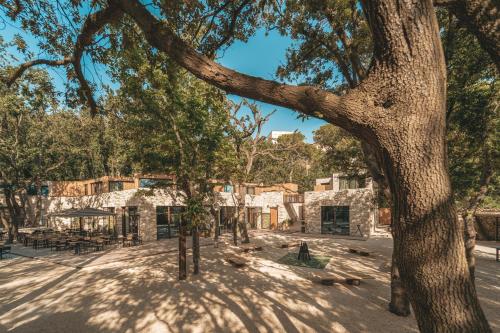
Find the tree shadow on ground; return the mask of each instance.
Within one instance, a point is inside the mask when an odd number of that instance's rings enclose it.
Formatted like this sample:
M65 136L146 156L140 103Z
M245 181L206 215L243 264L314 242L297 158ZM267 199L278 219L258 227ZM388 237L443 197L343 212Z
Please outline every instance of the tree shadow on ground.
M389 275L379 270L381 264L391 258L383 254L393 241L388 239L371 258L356 256L345 251L352 241L346 240L339 241L326 238L308 239L312 251L333 256L326 270L366 270L375 276L358 287L350 286L328 287L313 283L307 276L311 269L281 265L275 261L289 250L276 248L276 243L282 236L261 236L257 235L253 241L264 246L264 251L245 254L250 264L242 269L236 269L224 261L224 255L238 249L222 244L218 248L202 247L202 276L190 276L187 281L177 281L177 252L157 251L157 255L139 257L115 256L116 260L103 260L101 265L95 266L95 261L78 270L28 259L18 263L6 272L15 274L15 280L3 278L0 288L0 330L16 332L133 332L319 332L417 332L416 323L412 317L404 318L394 316L387 311L389 291ZM484 306L493 310L499 306L491 285L481 285L478 289ZM21 287L14 301L8 301L8 295ZM480 260L477 279L489 278L482 272ZM489 315L495 329L499 327L499 320ZM362 246L369 248L373 245L368 242ZM163 248L168 243L155 243ZM37 282L37 275L42 282Z

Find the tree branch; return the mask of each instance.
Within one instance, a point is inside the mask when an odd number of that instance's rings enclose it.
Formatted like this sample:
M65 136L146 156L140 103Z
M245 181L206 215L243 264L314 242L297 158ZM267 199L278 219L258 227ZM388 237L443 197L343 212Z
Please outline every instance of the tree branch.
M500 18L500 14L499 2L495 0L435 0L434 5L448 8L457 18L461 26L466 27L469 32L476 36L481 46L490 56L500 73L500 31L499 26Z
M14 71L9 77L3 80L5 84L9 87L18 79L23 75L25 71L32 67L40 65L46 65L54 67L66 65L72 62L72 57L66 57L66 58L58 60L40 59L29 61L22 64L16 69Z
M339 96L316 87L287 85L240 73L222 66L207 57L200 54L188 45L153 15L137 0L108 0L119 7L134 20L143 32L147 40L152 46L169 55L170 58L199 78L227 92L296 110L308 115L325 119L361 137L373 139L373 125L375 114L367 112L368 106L365 98L358 93L348 94Z
M22 64L6 79L3 80L9 88L17 80L23 75L25 71L32 67L40 65L46 65L54 67L72 64L78 81L80 85L80 96L89 106L94 115L97 111L97 104L94 99L90 85L84 76L81 64L81 59L85 48L91 44L94 36L106 25L120 19L123 13L118 7L111 5L92 14L87 17L77 38L74 48L72 56L58 60L40 59L29 61Z
M86 101L93 115L97 113L97 104L93 96L92 90L88 82L84 76L81 64L81 59L86 46L90 45L92 43L93 37L96 34L106 25L119 20L122 16L122 12L115 6L111 4L107 7L88 16L85 21L80 34L77 39L74 50L72 63L76 74L76 77L80 83L80 90L79 92L82 99Z

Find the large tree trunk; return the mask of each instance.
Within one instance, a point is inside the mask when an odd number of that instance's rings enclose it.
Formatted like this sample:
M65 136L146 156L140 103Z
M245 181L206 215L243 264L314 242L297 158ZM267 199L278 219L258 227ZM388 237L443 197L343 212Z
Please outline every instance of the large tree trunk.
M182 218L180 223L179 238L179 280L185 280L187 277L187 257L186 234L186 222Z
M214 229L215 227L214 234L214 241L216 247L218 245L220 229L220 220L219 222L220 215L219 211L214 209L213 207L210 207L210 211L214 219Z
M6 203L9 214L10 220L8 220L8 243L13 243L16 238L17 240L19 226L23 224L25 219L25 212L23 207L19 206L17 201L15 192L8 188L5 188L4 192Z
M233 239L233 243L236 247L238 244L238 225L237 217L233 217L232 225Z
M437 22L431 2L370 1L364 3L371 29L376 41L373 68L370 77L362 83L364 90L379 87L375 95L388 116L382 119L384 130L377 139L384 164L384 172L391 188L394 220L394 253L403 285L409 296L421 332L489 332L490 328L479 304L474 284L469 274L463 237L463 225L458 221L453 199L448 171L445 136L446 132L445 116L446 110L446 71Z
M242 207L238 202L238 222L242 239L243 237L242 243L250 243L250 241L247 228L247 224L245 218L244 204Z
M192 242L193 262L193 274L196 274L195 275L200 273L200 242L199 231L197 226L192 227Z
M494 170L491 158L493 157L487 142L485 142L482 148L482 162L483 164L480 182L480 189L471 197L467 206L462 213L462 217L464 225L464 238L467 260L471 277L473 280L475 277L475 261L474 250L476 242L475 218L475 213L487 195L492 178L493 178Z
M475 259L474 252L476 241L475 218L474 214L464 214L464 216L462 217L464 225L464 237L466 256L467 261L470 275L472 280L476 279L475 278Z

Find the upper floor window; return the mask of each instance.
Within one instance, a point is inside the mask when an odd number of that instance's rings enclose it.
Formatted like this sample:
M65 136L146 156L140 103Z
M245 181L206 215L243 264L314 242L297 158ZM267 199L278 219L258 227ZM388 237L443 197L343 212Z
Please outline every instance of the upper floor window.
M255 187L246 187L246 194L253 195L255 195Z
M233 186L229 184L225 184L227 185L224 185L224 192L231 193L233 193Z
M142 188L163 188L173 185L172 180L168 179L164 179L144 178L140 178L139 181L139 187Z
M97 183L92 183L90 184L91 194L101 194L102 192L102 182L95 182Z
M365 178L359 177L354 177L339 177L339 190L352 189L365 188L366 186L366 182Z
M122 181L110 181L109 184L109 192L120 191L122 191L124 187Z
M49 187L46 185L42 185L38 190L34 184L33 184L28 186L27 193L29 195L37 195L48 196L49 194Z

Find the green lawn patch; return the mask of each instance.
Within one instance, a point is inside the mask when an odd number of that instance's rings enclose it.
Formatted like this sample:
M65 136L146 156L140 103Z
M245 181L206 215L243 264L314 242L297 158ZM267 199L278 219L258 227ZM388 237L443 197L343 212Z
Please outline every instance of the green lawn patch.
M311 259L308 261L298 261L298 253L289 253L284 256L278 260L279 263L288 265L304 267L319 269L324 269L329 262L331 257L315 255L311 255Z

